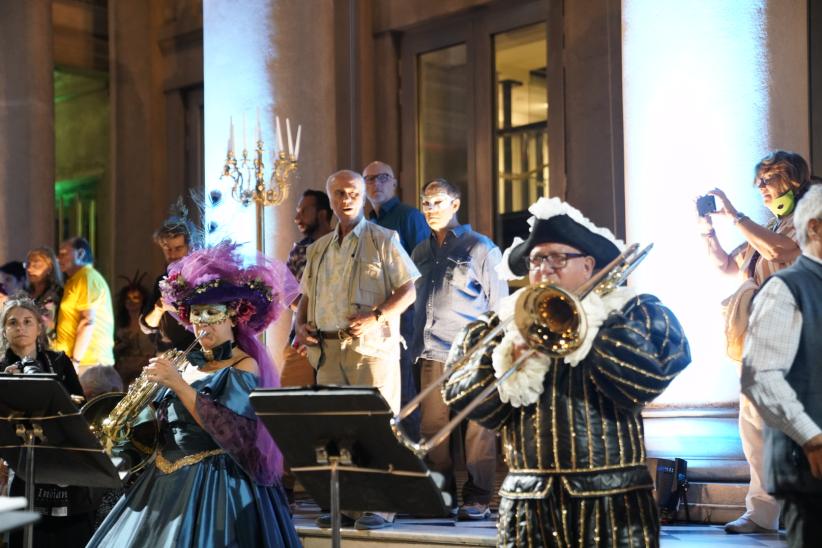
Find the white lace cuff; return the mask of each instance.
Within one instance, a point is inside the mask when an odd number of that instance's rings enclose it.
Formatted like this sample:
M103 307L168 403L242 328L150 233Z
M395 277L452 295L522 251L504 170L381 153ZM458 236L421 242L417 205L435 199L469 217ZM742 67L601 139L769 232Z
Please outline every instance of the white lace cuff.
M550 366L551 362L550 358L540 354L536 354L525 361L520 368L497 387L502 402L509 403L514 407L528 406L537 402L544 389L544 377ZM500 378L513 364L512 354L515 345L524 343L523 339L514 329L507 332L501 341L492 352L492 361L496 378Z

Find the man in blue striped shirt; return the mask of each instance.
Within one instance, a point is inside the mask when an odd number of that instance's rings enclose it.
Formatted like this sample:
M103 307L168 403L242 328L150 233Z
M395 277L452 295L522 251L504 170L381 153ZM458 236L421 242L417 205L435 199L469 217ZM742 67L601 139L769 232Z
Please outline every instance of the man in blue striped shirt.
M443 179L436 179L425 185L422 198L422 209L430 230L430 236L414 249L412 258L421 274L417 280L412 355L416 357L422 390L441 375L453 340L464 326L489 310L495 310L501 298L508 295L507 284L498 277L495 269L501 259L500 249L488 238L472 230L470 224L460 225L457 216L460 205L460 193L456 186ZM455 498L456 486L453 471L454 448L459 442L463 443L468 479L462 490L463 504L459 507L458 519L469 520L487 519L490 515L489 504L493 490L496 461L496 442L494 433L471 421L461 430L462 435L440 443L426 457L430 468L443 474L446 479L445 487ZM426 439L436 433L449 419L449 410L439 390L433 390L422 402L421 433Z

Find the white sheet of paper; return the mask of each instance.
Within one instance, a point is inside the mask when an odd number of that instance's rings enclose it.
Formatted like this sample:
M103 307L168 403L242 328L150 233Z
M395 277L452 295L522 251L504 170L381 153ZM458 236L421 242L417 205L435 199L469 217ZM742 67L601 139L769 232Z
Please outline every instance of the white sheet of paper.
M12 497L0 496L0 512L4 512L9 511L18 510L22 509L26 507L26 497Z

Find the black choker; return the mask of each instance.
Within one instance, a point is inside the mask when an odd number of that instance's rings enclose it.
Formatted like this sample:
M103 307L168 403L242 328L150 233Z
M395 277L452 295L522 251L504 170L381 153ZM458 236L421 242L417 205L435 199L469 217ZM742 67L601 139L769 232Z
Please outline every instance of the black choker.
M209 350L203 349L191 351L188 356L188 361L193 365L200 368L212 361L221 361L231 358L233 348L237 346L235 341L227 341Z

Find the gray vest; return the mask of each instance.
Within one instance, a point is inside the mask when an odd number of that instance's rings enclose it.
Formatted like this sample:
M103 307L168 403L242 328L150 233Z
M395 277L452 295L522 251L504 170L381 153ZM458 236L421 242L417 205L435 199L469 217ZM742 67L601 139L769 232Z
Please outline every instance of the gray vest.
M802 315L802 330L796 356L786 379L796 393L806 412L816 424L822 425L822 335L822 265L802 255L793 265L774 274L784 282L791 292ZM801 447L781 431L769 427L766 431L766 443L765 464L769 474L767 487L769 492L782 495L800 493L822 495L822 480L813 478L807 460Z

